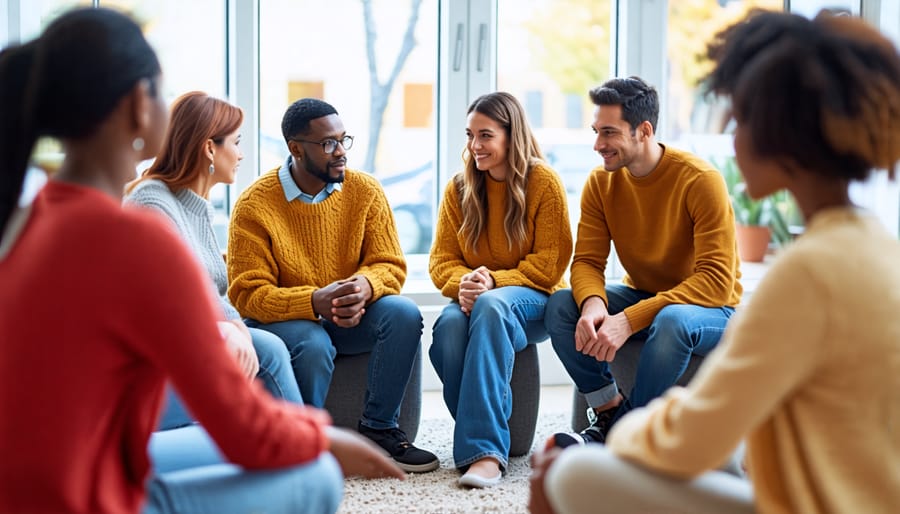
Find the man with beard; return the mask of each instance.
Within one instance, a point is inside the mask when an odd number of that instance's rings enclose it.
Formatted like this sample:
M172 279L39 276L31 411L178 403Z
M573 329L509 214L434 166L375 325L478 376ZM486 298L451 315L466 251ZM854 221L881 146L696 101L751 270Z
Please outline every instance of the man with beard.
M320 100L308 98L295 101L285 113L281 128L290 153L283 165L259 177L238 199L231 218L228 247L229 297L248 325L277 334L287 345L302 397L307 404L323 407L330 384L336 355L372 352L364 411L358 425L359 432L376 442L408 473L435 470L440 463L435 455L412 445L398 426L399 410L420 343L423 326L421 315L415 303L399 294L406 277L406 266L389 205L379 183L368 174L346 168L346 153L353 143L334 107Z
M580 433L556 433L548 444L563 447L575 444L603 443L608 430L629 409L644 406L676 383L687 367L692 355L704 356L716 346L741 296L739 264L735 246L734 217L723 177L712 165L689 153L657 142L656 134L659 106L657 90L638 77L615 78L588 92L595 108L592 126L595 133L594 150L603 158L603 166L592 171L582 194L581 214L570 277L572 289L556 291L547 302L544 320L554 348L587 403L590 425ZM631 391L620 391L609 366L623 345L643 341ZM613 246L627 274L620 284L607 284L605 274L607 259Z

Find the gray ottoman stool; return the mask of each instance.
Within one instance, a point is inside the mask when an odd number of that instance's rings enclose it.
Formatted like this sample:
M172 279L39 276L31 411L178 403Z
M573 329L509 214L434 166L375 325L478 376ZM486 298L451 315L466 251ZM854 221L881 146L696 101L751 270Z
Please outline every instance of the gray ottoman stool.
M529 344L525 349L516 354L511 382L513 405L509 421L510 437L510 456L515 457L528 454L531 449L536 427L540 397L540 372L537 348L535 344Z
M370 352L356 355L339 355L335 360L335 367L325 404L325 408L332 417L334 425L349 428L355 430L363 411L367 386L367 375ZM399 428L404 431L411 441L415 440L419 426L421 411L421 350L416 356L399 414Z
M632 390L641 350L644 345L644 340L634 340L626 343L617 353L615 358L610 364L611 371L620 389L627 394ZM588 421L586 416L587 404L585 399L575 386L573 390L573 403L571 425L572 431L579 432L588 426ZM694 375L703 360L701 356L693 355L686 370L676 383L680 385L686 385Z

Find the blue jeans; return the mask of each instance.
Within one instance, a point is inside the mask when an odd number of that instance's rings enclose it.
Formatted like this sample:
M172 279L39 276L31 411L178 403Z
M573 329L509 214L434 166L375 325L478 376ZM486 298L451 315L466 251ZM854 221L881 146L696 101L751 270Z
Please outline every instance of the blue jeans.
M265 388L276 398L280 398L295 403L302 404L302 399L290 366L290 357L282 341L273 334L259 329L249 328L253 345L259 361L259 371L256 377L262 381ZM171 385L167 385L165 405L162 416L159 423L158 430L164 430L180 427L193 423L194 419L187 411L183 403Z
M248 325L274 333L282 339L290 354L295 377L304 401L308 404L320 408L324 407L334 368L334 359L339 354L353 355L371 352L368 370L364 409L361 421L364 426L375 429L397 428L400 407L420 344L423 325L421 314L413 300L397 295L387 295L369 305L359 324L350 328L340 327L329 321L295 320L263 324L251 319L245 320Z
M732 307L704 307L692 305L674 304L665 307L659 311L650 326L633 334L629 340L646 339L638 364L633 388L625 405L616 415L621 416L629 409L643 406L662 394L678 380L686 369L693 354L704 356L717 345L734 310ZM601 362L576 350L574 340L575 327L581 313L570 290L562 290L553 294L548 302L545 322L554 349L580 392L584 394L588 405L596 408L616 398L618 389L607 362ZM651 298L653 294L618 284L607 285L608 313L616 314L644 299Z
M253 512L272 514L301 512L334 513L339 507L343 492L343 477L339 466L331 454L324 453L316 460L306 464L286 468L250 471L224 461L218 449L204 430L197 425L154 433L149 444L149 453L153 462L153 474L147 482L147 502L143 510L143 514L171 514L182 513L205 514L243 514Z
M512 409L512 393L510 385L516 352L548 338L542 322L548 295L527 287L507 286L488 291L478 297L469 316L462 312L457 301L445 306L433 328L433 340L429 353L432 364L443 383L443 398L455 421L454 438L454 461L457 468L464 468L481 459L488 457L496 458L504 470L508 464L510 437L508 422Z

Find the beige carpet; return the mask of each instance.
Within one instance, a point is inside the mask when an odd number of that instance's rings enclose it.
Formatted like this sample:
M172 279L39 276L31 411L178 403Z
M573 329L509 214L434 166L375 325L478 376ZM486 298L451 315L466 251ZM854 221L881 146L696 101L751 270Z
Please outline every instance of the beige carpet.
M350 479L346 481L344 500L339 511L343 514L376 513L417 513L440 514L497 513L526 513L528 500L529 456L511 459L510 466L500 485L487 489L464 489L457 485L459 474L453 466L452 453L452 440L453 422L449 419L424 419L420 425L416 445L434 452L441 459L441 467L434 472L422 474L409 474L405 481L383 479L379 480ZM533 447L541 444L550 434L568 429L569 415L562 413L543 413L539 418Z

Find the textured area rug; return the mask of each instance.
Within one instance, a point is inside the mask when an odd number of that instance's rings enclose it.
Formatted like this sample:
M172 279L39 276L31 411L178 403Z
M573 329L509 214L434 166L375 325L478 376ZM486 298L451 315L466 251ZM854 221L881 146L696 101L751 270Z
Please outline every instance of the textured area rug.
M468 514L473 513L527 513L528 481L530 474L529 456L512 458L506 474L499 485L488 489L468 489L459 487L456 482L461 474L453 467L452 450L453 421L448 419L426 419L421 422L415 445L436 453L441 461L441 467L434 472L421 474L408 474L405 481L383 479L379 480L347 479L344 498L339 512L343 514L386 513ZM569 415L561 413L550 413L539 416L533 447L540 445L553 433L568 429Z

